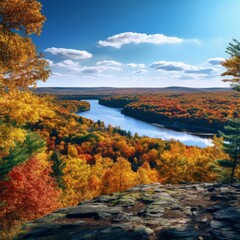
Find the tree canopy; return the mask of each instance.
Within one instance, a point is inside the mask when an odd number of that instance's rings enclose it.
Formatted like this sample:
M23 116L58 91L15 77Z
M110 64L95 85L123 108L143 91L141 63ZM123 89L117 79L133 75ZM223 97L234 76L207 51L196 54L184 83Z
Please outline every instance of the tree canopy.
M235 181L235 173L240 160L240 117L239 119L240 112L239 105L238 105L233 119L228 119L227 123L224 127L224 131L219 133L224 139L222 146L224 152L228 154L229 159L218 160L219 164L223 167L230 168L232 173L228 177L231 183ZM221 76L231 76L232 78L225 79L222 81L228 81L232 83L231 85L235 91L240 92L240 42L235 39L230 43L226 51L230 56L230 58L221 63L227 70Z
M227 59L221 63L221 65L228 69L221 75L224 76L229 76L229 78L226 78L222 80L226 82L231 82L234 90L240 91L240 43L238 40L234 39L233 38L233 42L228 45L226 52L231 56L229 57L231 58Z
M0 145L1 155L8 154L10 148L13 148L17 142L23 142L26 135L26 131L23 126L28 123L34 123L45 116L52 117L54 112L48 106L48 101L44 98L40 98L30 92L28 88L36 85L38 80L46 81L49 76L50 72L48 61L43 58L43 54L39 53L36 47L29 36L32 34L40 35L41 31L44 22L46 18L41 13L42 4L35 0L1 0L0 7Z

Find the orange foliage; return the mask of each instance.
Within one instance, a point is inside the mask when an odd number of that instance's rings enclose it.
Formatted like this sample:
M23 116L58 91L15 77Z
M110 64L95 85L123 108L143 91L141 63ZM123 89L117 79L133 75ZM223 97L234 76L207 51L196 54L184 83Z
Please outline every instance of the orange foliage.
M156 161L159 172L164 182L168 183L191 182L211 182L217 180L217 174L213 171L214 163L216 156L220 157L226 157L226 155L214 147L209 147L202 149L195 147L190 146L186 146L180 143L172 143L170 146L170 150L166 151L161 155L160 159Z
M0 218L5 221L24 220L30 220L51 212L59 207L59 198L60 192L57 187L52 177L49 176L50 172L50 166L46 166L44 163L40 162L37 158L33 157L25 163L19 166L14 167L12 171L9 174L9 181L0 181L0 186L1 192L0 196L0 200L6 204L1 207Z
M137 184L136 177L137 176L135 172L133 171L132 171L130 162L126 159L119 157L116 162L112 167L112 168L105 173L102 179L102 190L103 194L105 194L119 191L123 191L127 189L136 185Z
M229 92L213 92L211 93L171 93L147 94L140 95L134 98L132 95L124 96L118 96L105 98L101 100L101 103L108 106L113 106L119 107L126 98L131 99L124 106L123 113L141 119L157 123L168 124L180 123L190 125L207 128L211 128L216 131L223 127L224 123L228 117L232 117L237 114L237 110L240 106L240 94Z

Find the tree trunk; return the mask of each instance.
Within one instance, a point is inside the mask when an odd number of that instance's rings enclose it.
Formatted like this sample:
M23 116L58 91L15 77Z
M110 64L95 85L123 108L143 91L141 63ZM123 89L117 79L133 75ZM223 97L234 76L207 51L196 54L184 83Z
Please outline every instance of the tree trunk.
M234 178L235 170L237 166L237 158L235 158L234 161L231 174L230 182L233 183L234 183Z

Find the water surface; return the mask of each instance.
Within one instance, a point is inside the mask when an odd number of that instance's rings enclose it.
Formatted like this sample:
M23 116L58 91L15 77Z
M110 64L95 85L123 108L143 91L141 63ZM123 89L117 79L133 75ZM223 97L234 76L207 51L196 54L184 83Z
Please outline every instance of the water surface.
M140 136L145 136L157 138L160 138L164 140L174 139L178 140L187 145L195 145L201 147L205 147L211 145L211 140L192 135L186 132L180 132L153 125L150 123L144 122L140 120L121 114L121 109L117 108L112 108L100 105L97 100L86 100L91 104L91 108L89 111L78 113L78 115L91 119L95 121L99 120L104 121L105 125L111 124L113 126L119 126L123 130L130 131L134 135L136 132Z

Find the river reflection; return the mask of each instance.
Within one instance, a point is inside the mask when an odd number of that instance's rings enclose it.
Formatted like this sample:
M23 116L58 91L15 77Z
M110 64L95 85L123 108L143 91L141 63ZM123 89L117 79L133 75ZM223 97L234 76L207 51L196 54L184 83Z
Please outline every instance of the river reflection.
M111 124L113 126L119 126L122 130L130 131L134 135L136 132L140 136L145 136L164 139L165 140L176 139L187 145L195 145L201 147L211 146L211 140L209 139L203 138L189 134L185 132L180 132L153 125L151 123L147 123L122 114L121 113L121 109L116 108L112 108L100 105L97 100L86 100L91 104L91 108L89 111L78 113L78 115L91 119L95 121L99 120L104 121L105 125Z

